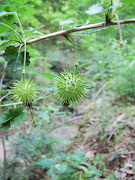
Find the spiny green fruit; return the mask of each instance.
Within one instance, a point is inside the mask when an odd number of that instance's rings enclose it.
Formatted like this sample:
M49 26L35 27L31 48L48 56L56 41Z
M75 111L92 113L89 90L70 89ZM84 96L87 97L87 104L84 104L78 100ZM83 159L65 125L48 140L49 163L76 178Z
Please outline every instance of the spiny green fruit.
M60 74L56 79L55 78L54 85L55 95L57 96L59 100L63 102L63 104L67 104L67 105L71 103L76 103L80 101L85 97L86 97L88 92L87 83L86 79L79 73L76 73L72 71L65 71L61 73Z
M27 105L28 104L36 98L38 93L38 89L34 81L30 79L24 79L26 80L17 81L14 83L12 88L11 89L12 97L15 101L22 102Z

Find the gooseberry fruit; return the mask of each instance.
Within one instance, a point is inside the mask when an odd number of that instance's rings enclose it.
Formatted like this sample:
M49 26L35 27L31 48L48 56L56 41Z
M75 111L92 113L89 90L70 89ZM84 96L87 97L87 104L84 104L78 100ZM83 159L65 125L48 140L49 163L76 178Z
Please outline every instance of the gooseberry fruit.
M27 105L29 103L34 100L37 96L38 92L38 89L34 81L30 79L24 79L26 80L16 81L17 82L13 83L13 87L11 89L12 97L15 101L22 102Z
M65 72L61 72L59 76L54 80L54 93L60 101L64 104L76 103L80 101L85 97L86 97L88 92L87 83L86 79L79 73L76 73L72 71L63 71Z

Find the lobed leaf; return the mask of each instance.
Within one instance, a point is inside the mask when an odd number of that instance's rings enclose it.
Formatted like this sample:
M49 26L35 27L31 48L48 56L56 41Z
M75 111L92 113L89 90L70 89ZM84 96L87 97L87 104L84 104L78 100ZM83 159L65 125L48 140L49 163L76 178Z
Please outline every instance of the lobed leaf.
M19 106L13 110L11 109L9 109L7 113L3 113L1 119L0 118L1 128L3 130L8 130L11 126L13 124L20 124L24 122L27 116L27 115L24 111L23 113L24 107L22 106L23 105Z
M1 126L1 130L3 130L7 131L11 126L11 122L10 121L6 121L8 122L2 124Z
M4 54L3 55L4 59L9 62L7 63L9 64L7 64L9 68L12 72L16 72L22 69L24 60L24 52L19 53L17 48L14 46L11 46L7 47ZM26 65L27 67L30 63L30 57L28 52L26 52Z

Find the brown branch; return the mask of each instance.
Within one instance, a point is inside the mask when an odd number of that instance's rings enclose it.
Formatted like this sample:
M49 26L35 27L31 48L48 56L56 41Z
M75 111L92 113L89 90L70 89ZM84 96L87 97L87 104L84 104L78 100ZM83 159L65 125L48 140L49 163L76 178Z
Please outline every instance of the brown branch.
M68 30L63 30L52 33L45 35L42 36L28 41L27 44L27 45L37 42L41 40L45 40L46 39L55 37L60 36L64 36L68 34L69 33L71 33L85 30L97 28L105 27L113 25L118 25L118 22L116 21L111 22L106 24L106 22L102 22L91 24L78 27ZM122 24L126 24L135 23L135 18L131 19L120 20L119 23ZM3 50L1 53L0 51L0 57L4 52ZM19 47L21 45L19 44L15 47Z

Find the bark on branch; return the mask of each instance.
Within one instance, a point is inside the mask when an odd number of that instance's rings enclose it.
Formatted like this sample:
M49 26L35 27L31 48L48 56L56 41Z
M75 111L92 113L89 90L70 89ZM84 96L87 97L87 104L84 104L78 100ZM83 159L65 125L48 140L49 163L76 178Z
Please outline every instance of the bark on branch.
M118 25L118 22L116 21L112 21L114 22L111 22L107 24L105 23L107 22L102 22L91 24L78 27L68 30L63 30L52 33L45 35L42 36L28 41L27 44L27 45L37 42L41 40L45 40L46 39L55 37L60 36L64 36L68 34L68 33L72 33L74 32L86 30L91 29L105 27L113 25ZM128 24L135 23L135 18L131 19L120 20L119 23L122 24ZM3 50L1 53L0 51L0 57L4 52ZM15 47L19 47L21 45L19 44Z

